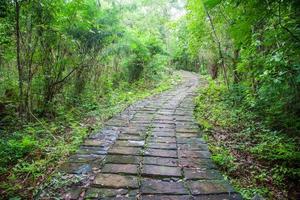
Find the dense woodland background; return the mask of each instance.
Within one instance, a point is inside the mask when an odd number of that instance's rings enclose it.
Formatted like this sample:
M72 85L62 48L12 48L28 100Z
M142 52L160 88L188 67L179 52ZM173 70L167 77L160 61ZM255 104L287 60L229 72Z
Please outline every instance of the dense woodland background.
M197 107L195 114L204 132L215 162L246 200L258 194L268 199L295 199L299 188L300 169L299 141L300 117L300 1L294 0L194 0L95 0L0 0L0 195L6 198L33 198L48 184L53 184L59 187L68 183L59 181L57 168L91 131L99 129L103 121L121 110L134 101L169 88L179 80L173 72L176 68L200 73L203 82L196 100Z
M249 1L229 0L189 0L187 6L188 13L185 20L181 24L187 28L180 32L188 40L181 40L183 46L187 46L187 55L188 61L198 63L210 73L212 79L206 89L200 90L197 102L196 116L207 133L207 139L211 145L210 149L213 153L213 159L230 178L246 199L252 198L255 193L259 194L268 199L296 199L297 193L299 199L299 154L300 78L300 22L300 2L291 0L253 0ZM179 53L179 58L185 54Z

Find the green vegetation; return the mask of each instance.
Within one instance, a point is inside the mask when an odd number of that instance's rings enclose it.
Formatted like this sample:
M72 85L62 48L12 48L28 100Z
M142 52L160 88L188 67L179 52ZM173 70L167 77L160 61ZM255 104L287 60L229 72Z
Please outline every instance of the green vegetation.
M4 198L14 197L33 198L40 186L47 182L70 153L75 151L84 138L94 130L99 128L104 121L137 100L171 87L178 79L173 73L173 69L182 69L196 72L206 76L208 84L200 89L195 114L204 130L216 163L243 195L246 199L250 199L257 193L269 199L294 199L299 184L300 82L300 3L296 0L144 0L0 0L0 196Z
M179 32L187 39L181 39L178 51L185 47L188 51L187 55L180 57L176 56L174 61L187 64L186 59L195 67L180 65L185 69L195 69L203 74L209 75L208 85L200 90L196 100L197 106L195 113L199 123L204 128L214 160L243 195L245 199L252 199L256 192L268 199L295 199L299 183L299 168L300 154L299 150L300 100L299 92L300 86L300 55L299 2L294 0L280 1L272 1L205 0L187 0L188 15L180 20Z
M20 130L14 132L1 139L1 150L0 154L1 158L1 174L8 175L2 179L6 181L1 182L1 188L5 191L5 195L12 196L18 193L22 197L31 196L36 193L43 182L51 180L51 176L55 174L59 166L71 153L76 151L84 138L94 130L99 130L104 121L121 111L129 105L138 100L168 89L178 82L178 76L174 74L171 76L164 76L161 84L146 88L143 83L136 83L130 87L112 90L110 95L100 99L100 103L94 102L93 104L87 103L80 106L64 108L60 107L56 114L56 118L52 120L43 118L36 122L29 123Z
M136 101L169 88L177 82L178 78L173 72L169 64L169 55L166 43L168 34L167 25L170 21L170 14L161 11L169 7L168 1L160 1L160 7L156 7L156 1L144 1L76 0L67 1L61 0L39 0L27 1L19 0L11 1L1 0L0 5L0 150L0 196L6 198L10 197L33 198L41 185L48 181L68 155L76 150L84 138L94 130L98 130L103 122Z
M269 199L287 199L288 196L292 197L292 192L296 190L297 185L300 175L299 167L297 166L300 156L298 141L294 138L289 136L285 132L271 129L266 121L259 119L254 111L249 110L242 105L234 106L230 97L233 93L227 90L224 85L219 85L211 81L209 85L199 91L199 95L196 99L197 106L195 114L199 123L202 127L205 133L205 137L209 144L210 149L213 155L212 159L227 176L245 199L252 199L255 194L259 194Z

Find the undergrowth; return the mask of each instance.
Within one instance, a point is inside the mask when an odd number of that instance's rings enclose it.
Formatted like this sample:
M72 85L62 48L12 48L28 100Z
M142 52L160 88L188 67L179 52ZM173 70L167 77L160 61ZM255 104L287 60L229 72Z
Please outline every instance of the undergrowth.
M300 157L299 148L299 138L292 136L283 130L273 130L264 118L260 118L255 110L251 109L244 103L237 103L233 100L235 95L234 91L211 80L205 87L201 87L195 100L196 104L195 114L199 124L203 129L205 133L204 137L207 141L211 152L213 161L218 165L220 169L229 179L235 187L242 195L244 199L252 199L256 194L267 199L295 199L295 193L299 184L300 173L299 166Z
M178 75L174 73L173 75L162 78L160 82L154 83L146 83L142 80L138 82L115 89L111 89L108 94L100 98L96 98L96 94L85 95L86 99L82 99L81 104L75 107L73 106L57 105L55 118L51 119L45 118L35 118L34 122L18 127L19 122L15 122L14 127L6 127L1 136L0 141L1 148L0 151L0 197L17 199L26 198L33 198L40 188L56 176L59 167L71 153L76 151L84 138L94 130L100 129L103 122L124 109L131 104L150 95L159 93L170 88L177 83L180 79ZM8 116L13 119L14 116ZM57 185L63 184L58 182Z

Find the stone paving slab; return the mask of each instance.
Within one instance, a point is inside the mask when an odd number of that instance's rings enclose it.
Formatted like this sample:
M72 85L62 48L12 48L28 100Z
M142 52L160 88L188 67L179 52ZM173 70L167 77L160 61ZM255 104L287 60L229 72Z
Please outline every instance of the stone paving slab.
M145 149L144 155L147 156L160 157L173 158L177 158L177 152L176 150L172 150L158 149L147 149L146 151Z
M132 189L138 188L138 178L133 176L128 176L113 174L103 174L101 173L97 175L93 183L93 184L95 187L112 188L134 188Z
M174 167L178 166L178 160L174 158L170 158L154 157L144 157L143 162L143 164L157 165L166 166L170 166Z
M158 143L176 143L176 138L174 137L151 137L153 138L149 139L149 142Z
M228 193L230 194L226 194L210 195L198 195L193 197L193 200L242 200L242 199L241 195L240 195L236 193Z
M191 168L206 169L215 169L216 167L212 162L210 159L206 159L190 158L181 158L179 161L179 166L187 168Z
M131 140L141 140L145 138L139 135L133 135L127 134L123 134L121 135L120 135L118 139L121 140L126 140L124 141Z
M187 195L189 194L187 190L185 188L182 182L168 182L159 180L151 179L144 179L142 180L141 193L144 194L166 194L177 195L175 194L183 195Z
M117 140L115 144L114 145L114 146L129 147L143 147L145 145L145 141L143 140L125 140L127 141L121 140Z
M78 154L95 154L106 155L108 148L106 147L95 147L85 146L81 146L77 152L75 153Z
M105 146L107 143L107 141L99 139L88 139L82 144L85 146Z
M109 154L113 154L128 155L140 155L141 148L131 147L121 147L115 146L117 147L114 147L108 151Z
M141 162L142 158L142 157L130 155L108 155L105 160L106 163L121 164L139 164Z
M175 137L175 130L174 132L168 131L163 132L165 131L160 131L158 132L152 132L152 135L155 137Z
M187 181L187 184L191 191L192 195L209 194L224 194L233 193L234 191L233 189L227 182L223 181Z
M121 113L108 120L102 129L92 134L86 139L75 154L71 156L68 161L62 165L61 171L71 176L77 176L81 178L79 182L61 190L63 194L55 199L76 199L127 200L186 200L195 199L208 200L241 199L229 184L216 169L216 166L212 163L207 145L201 137L201 133L193 115L194 106L193 101L198 84L198 75L182 71L183 82L177 86L169 90L137 102L127 108Z
M161 125L156 124L156 128L155 126L152 130L154 132L173 132L174 130L173 124L171 127L165 127L165 125L159 124Z
M69 158L69 162L75 162L86 163L98 160L100 161L104 159L105 157L105 155L91 154L78 154L74 155Z
M64 195L63 194L63 199L71 199L69 200L79 199L81 194L83 190L83 188L77 187L70 187L72 188L68 188L68 189Z
M154 149L163 149L172 150L176 150L177 148L177 147L176 143L157 143L149 142L147 145L147 147Z
M210 158L210 152L208 151L199 151L183 150L178 150L178 157L183 158L197 158L202 159L200 158L205 159Z
M107 197L112 197L124 195L133 196L135 197L138 193L138 190L119 189L115 189L99 188L91 187L93 188L88 188L86 192L85 197L87 199L91 199L98 198L96 199L102 198L100 199Z
M202 169L188 168L184 168L183 170L185 178L185 179L190 180L222 180L223 178L223 177L218 171L214 170Z
M200 138L177 138L177 143L180 144L206 144L204 140Z
M181 177L181 169L177 167L164 166L154 165L144 165L142 171L142 176L146 176L153 177L157 176L162 177Z
M169 131L174 128L174 121L169 121L157 120L153 120L152 127L153 125L154 131Z
M60 171L63 172L71 174L84 174L88 173L92 171L92 165L88 163L79 163L81 162L74 163L70 162L66 162L65 164L64 162L60 168Z
M105 164L101 171L103 173L108 173L125 174L131 174L136 175L138 174L138 170L137 165L131 164Z
M179 133L183 134L182 135L186 134L190 134L196 137L197 137L197 135L199 132L199 130L194 128L187 128L186 126L181 128L177 126L176 128L176 132Z
M177 144L178 149L183 150L199 151L208 151L208 146L205 144Z
M188 133L181 134L183 133L179 133L178 132L177 137L186 138L192 138L192 139L197 137L197 135Z
M143 195L141 199L144 200L193 200L193 197L192 197L188 195Z

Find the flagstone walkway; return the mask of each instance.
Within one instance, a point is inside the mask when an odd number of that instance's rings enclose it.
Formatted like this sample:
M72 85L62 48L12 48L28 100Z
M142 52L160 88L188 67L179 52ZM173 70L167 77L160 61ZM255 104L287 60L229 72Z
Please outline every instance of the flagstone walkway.
M84 174L88 177L88 181L75 184L64 194L63 199L132 199L155 200L179 200L200 199L206 200L241 199L239 194L235 193L233 189L217 170L210 158L210 154L207 145L201 137L201 133L193 117L193 100L199 81L195 74L187 72L182 72L183 80L177 87L139 102L129 107L122 113L107 121L103 129L87 138L75 155L71 156L68 162L61 167L64 172L77 175Z

